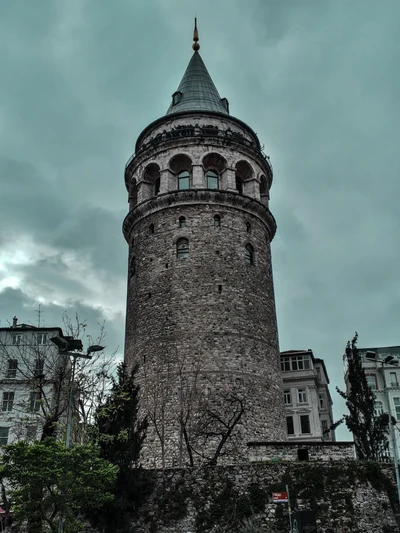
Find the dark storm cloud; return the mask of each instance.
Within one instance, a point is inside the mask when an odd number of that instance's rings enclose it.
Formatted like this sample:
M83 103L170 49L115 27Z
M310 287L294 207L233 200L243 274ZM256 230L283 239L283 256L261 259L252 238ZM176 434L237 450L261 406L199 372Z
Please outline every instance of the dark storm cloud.
M122 172L142 128L165 112L190 58L192 15L198 14L201 53L221 95L229 98L232 114L247 122L257 132L275 169L270 203L279 227L272 247L281 349L312 348L316 356L325 358L332 383L343 385L341 358L346 340L358 329L361 345L399 345L398 320L400 246L398 129L400 76L397 66L397 24L400 14L400 3L389 0L378 5L370 0L239 1L150 0L146 2L123 0L112 2L44 0L38 9L32 2L3 4L0 10L0 48L2 52L2 82L0 86L0 254L0 285L22 280L18 290L6 289L0 294L1 317L9 316L14 300L22 315L32 314L39 295L51 302L58 293L69 310L81 304L95 320L101 315L112 316L112 325L122 340L127 247L121 235L121 224L128 207ZM343 412L343 404L337 403L337 416ZM18 245L29 250L22 257Z

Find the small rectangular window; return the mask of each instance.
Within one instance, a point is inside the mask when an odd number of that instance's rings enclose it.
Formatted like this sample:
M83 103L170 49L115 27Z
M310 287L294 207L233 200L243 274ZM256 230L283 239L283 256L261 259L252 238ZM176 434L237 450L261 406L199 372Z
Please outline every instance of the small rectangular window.
M3 392L3 398L2 411L4 412L13 410L14 394L14 392Z
M301 433L303 434L307 434L311 433L310 428L310 426L309 415L301 415L300 417Z
M324 394L323 396L323 394L319 394L319 406L321 409L325 408Z
M37 337L37 341L39 345L43 345L47 344L48 340L48 334L46 333L39 333Z
M316 368L317 378L320 382L321 380L321 368L318 366Z
M8 362L8 367L6 373L6 378L16 378L16 376L18 365L18 360L14 359L9 359Z
M42 377L44 372L44 362L43 358L37 358L35 361L35 362L34 376L37 378Z
M26 428L26 438L28 441L32 441L36 439L37 433L37 425L27 425Z
M367 375L366 377L368 385L371 389L371 390L375 390L377 389L376 380L376 376L374 375Z
M38 412L40 408L41 402L41 397L40 392L31 392L30 395L30 411L33 412Z
M12 344L15 345L20 345L22 337L21 334L12 334Z
M329 436L328 421L326 420L322 420L321 424L322 426L322 433L324 438L327 438Z
M284 403L287 404L291 404L291 392L289 388L288 390L284 390Z
M391 372L390 375L390 380L392 388L394 385L395 387L399 385L398 384L397 376L396 372Z
M301 403L307 403L307 390L305 389L298 389L298 402Z
M9 430L9 428L7 427L0 427L0 446L4 446L8 444Z
M293 435L295 433L294 431L294 427L293 416L288 416L287 418L286 416L287 428L287 432L289 435Z
M396 418L399 422L400 420L400 397L394 397L393 400L395 408Z

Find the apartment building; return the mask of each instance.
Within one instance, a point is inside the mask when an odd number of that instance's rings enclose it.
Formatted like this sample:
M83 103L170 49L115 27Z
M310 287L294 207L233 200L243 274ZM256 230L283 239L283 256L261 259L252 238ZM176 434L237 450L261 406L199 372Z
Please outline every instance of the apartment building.
M330 430L333 423L332 406L332 401L329 389L329 379L323 359L315 358L312 350L291 350L280 353L281 367L284 386L284 398L288 436L289 440L294 442L311 441L331 442L335 441L334 432Z

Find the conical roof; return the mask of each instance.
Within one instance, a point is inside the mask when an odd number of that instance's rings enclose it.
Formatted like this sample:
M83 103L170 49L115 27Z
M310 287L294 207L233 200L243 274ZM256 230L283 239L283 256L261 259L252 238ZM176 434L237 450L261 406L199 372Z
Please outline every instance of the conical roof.
M198 51L195 50L177 90L173 96L173 100L167 111L166 115L189 111L210 111L225 114L229 114L227 100L221 98L216 88Z

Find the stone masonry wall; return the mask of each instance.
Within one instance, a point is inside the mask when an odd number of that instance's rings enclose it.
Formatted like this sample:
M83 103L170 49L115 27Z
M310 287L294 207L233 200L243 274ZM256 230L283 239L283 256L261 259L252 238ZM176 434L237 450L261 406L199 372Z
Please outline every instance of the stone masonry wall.
M244 533L244 521L250 521L258 533L286 533L289 529L287 504L276 504L272 502L272 492L283 491L289 486L292 510L313 510L316 516L318 533L399 533L399 509L392 467L375 463L353 461L286 464L235 465L231 467L199 468L183 470L171 470L154 472L154 491L133 525L136 533L229 533Z
M287 461L291 462L299 460L299 451L307 451L307 461L343 461L356 459L354 442L336 442L332 443L310 442L292 443L294 442L278 443L254 443L248 443L249 462L282 461Z

